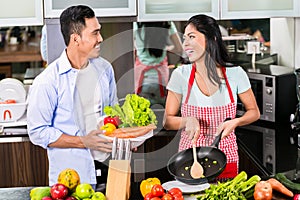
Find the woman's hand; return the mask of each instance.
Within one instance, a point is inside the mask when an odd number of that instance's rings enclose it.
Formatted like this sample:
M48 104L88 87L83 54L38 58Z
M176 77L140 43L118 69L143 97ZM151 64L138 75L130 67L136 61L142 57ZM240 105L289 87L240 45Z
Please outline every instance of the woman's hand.
M220 124L217 130L217 133L220 134L222 133L222 135L221 139L228 136L237 126L237 120L238 120L236 117L235 119L229 120L227 120Z
M193 141L193 144L195 144L199 137L200 133L200 129L199 120L197 118L193 117L186 117L185 120L185 130L187 135L188 133L188 138Z

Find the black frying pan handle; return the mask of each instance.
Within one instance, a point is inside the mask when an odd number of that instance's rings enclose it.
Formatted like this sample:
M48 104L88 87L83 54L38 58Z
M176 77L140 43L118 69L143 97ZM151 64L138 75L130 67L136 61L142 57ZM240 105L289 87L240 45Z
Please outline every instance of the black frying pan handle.
M220 134L217 135L215 139L211 145L212 146L218 148L218 146L222 136L223 130L222 130ZM229 117L227 117L224 121L224 122L232 119Z

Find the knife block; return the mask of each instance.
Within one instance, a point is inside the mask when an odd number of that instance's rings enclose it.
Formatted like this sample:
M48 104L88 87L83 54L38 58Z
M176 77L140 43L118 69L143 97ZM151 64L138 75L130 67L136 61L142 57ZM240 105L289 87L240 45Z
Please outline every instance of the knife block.
M128 200L130 196L131 169L130 164L130 160L110 160L109 163L108 175L107 179L106 192L106 199L109 200Z

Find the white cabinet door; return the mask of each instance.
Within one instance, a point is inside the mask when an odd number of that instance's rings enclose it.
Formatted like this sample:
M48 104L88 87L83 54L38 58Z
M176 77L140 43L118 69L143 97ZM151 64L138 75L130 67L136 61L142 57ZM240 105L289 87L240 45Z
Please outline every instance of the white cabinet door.
M105 17L126 16L135 16L137 15L136 8L136 0L84 0L86 1L78 0L44 0L45 14L45 18L58 18L63 10L68 7L72 5L76 5L83 4L90 6L94 10L97 17Z
M298 0L242 0L221 0L221 19L246 19L260 18L283 17L292 17L299 16L299 11L300 1Z
M0 12L0 27L9 26L27 26L42 25L43 23L43 12L42 1L40 0L7 0L5 1L1 1Z
M198 14L206 14L213 17L217 19L219 18L219 0L139 0L138 9L138 21L186 21L192 16Z

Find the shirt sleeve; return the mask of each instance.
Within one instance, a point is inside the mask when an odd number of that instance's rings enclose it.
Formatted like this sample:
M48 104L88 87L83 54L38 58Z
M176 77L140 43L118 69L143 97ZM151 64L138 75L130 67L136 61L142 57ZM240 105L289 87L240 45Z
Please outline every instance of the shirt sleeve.
M56 93L54 88L49 85L46 80L40 80L42 79L46 79L45 76L39 78L37 77L34 82L30 89L28 97L27 118L27 122L28 134L32 143L40 146L47 149L48 144L53 142L57 140L62 134L62 132L55 128L51 127L53 114L55 107L56 103L53 97L54 97Z
M167 87L168 90L184 95L187 89L187 85L188 85L186 77L187 75L186 69L184 69L188 67L186 66L182 65L184 66L180 66L173 71L172 73L169 81Z
M177 29L175 24L172 20L170 23L169 34L170 35L177 33Z
M236 71L236 75L235 75L237 83L237 94L240 94L246 91L251 88L251 86L249 78L247 74L241 67L237 67Z

